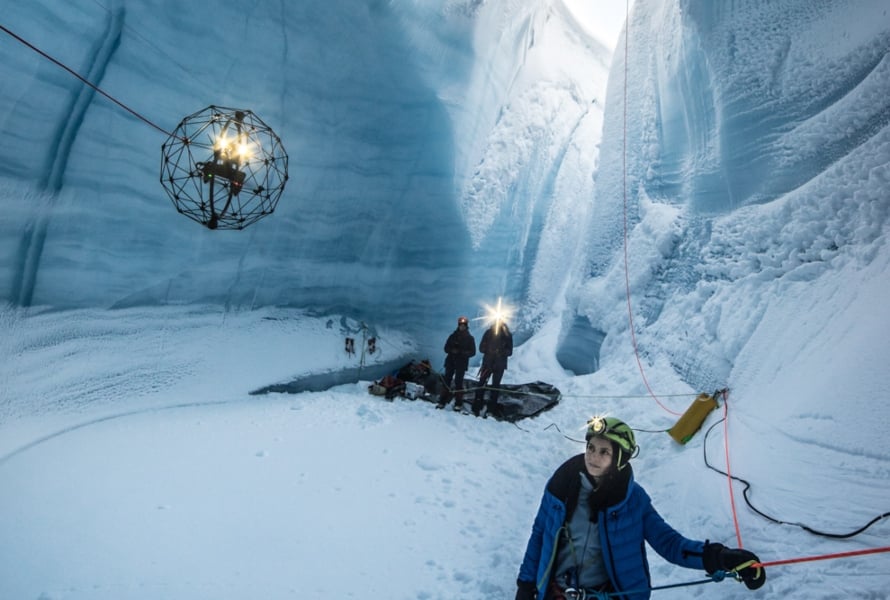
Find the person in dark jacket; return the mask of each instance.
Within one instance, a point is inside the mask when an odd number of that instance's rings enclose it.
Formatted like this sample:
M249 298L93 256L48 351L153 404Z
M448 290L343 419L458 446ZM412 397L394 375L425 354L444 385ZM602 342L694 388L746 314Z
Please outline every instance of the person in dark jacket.
M486 409L486 416L493 411L496 406L499 395L499 387L513 349L513 342L512 335L506 323L499 318L494 324L485 331L479 346L479 351L484 355L479 376L479 381L472 408L474 415L479 416L484 405ZM485 388L489 377L492 377L492 389L490 390L488 402L484 404L484 399Z
M475 338L469 333L469 322L466 316L460 316L456 330L449 335L444 347L446 355L445 362L445 372L443 380L444 388L440 395L437 408L444 408L451 399L452 392L454 392L455 400L454 410L459 411L462 407L464 375L468 367L469 359L476 354Z
M644 541L666 560L677 565L694 569L703 569L710 574L723 570L743 581L749 589L757 589L765 583L765 569L752 566L760 562L756 555L745 549L731 549L720 544L687 539L665 522L653 506L647 493L634 479L629 461L638 451L632 429L618 419L596 417L588 423L586 452L569 459L559 467L547 483L518 576L516 600L562 600L573 597L572 591L583 590L587 597L597 597L595 593L609 593L622 600L646 600L650 597L651 585Z

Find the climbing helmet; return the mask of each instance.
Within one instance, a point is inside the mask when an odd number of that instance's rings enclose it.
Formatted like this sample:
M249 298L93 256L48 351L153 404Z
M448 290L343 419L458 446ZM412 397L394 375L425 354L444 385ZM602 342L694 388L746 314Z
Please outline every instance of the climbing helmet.
M623 468L631 458L635 457L639 449L635 442L635 437L631 428L621 420L613 417L602 417L596 416L587 421L587 427L586 440L596 437L602 437L616 444L618 452L616 464L619 469Z

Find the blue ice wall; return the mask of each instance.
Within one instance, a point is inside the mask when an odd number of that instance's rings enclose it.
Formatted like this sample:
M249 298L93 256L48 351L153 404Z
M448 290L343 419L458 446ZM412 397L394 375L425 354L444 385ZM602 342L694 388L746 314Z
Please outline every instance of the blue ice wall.
M890 126L890 5L878 0L860 2L793 0L778 2L734 2L637 0L610 72L601 157L594 201L587 224L586 275L577 279L567 313L588 316L594 329L604 331L603 356L630 347L628 308L632 311L640 356L667 355L684 379L703 390L726 384L737 356L762 315L782 296L784 288L826 277L844 285L843 268L855 269L875 254L890 214L886 188ZM742 310L736 297L757 307Z
M0 105L4 137L16 142L0 148L0 175L8 182L4 196L2 298L23 305L113 307L165 303L208 303L238 309L269 305L292 305L348 314L376 322L451 326L451 313L469 310L470 297L478 292L466 285L470 245L454 201L453 144L450 120L438 96L423 78L402 23L384 2L359 5L350 2L270 4L217 3L211 11L170 2L146 8L134 2L74 8L41 1L12 9L5 18L10 27L169 132L183 116L211 104L250 108L279 133L290 155L291 178L276 214L243 232L210 232L175 213L158 182L162 134L121 110L68 73L8 38L4 39L4 86Z
M125 0L77 5L51 0L37 0L5 7L4 24L150 121L149 125L93 91L75 77L8 36L2 37L0 132L9 142L0 146L0 298L15 304L59 308L204 303L235 311L269 305L296 306L405 328L416 334L436 358L457 314L479 315L481 304L505 296L521 307L531 293L540 313L560 291L568 274L533 274L550 204L559 199L557 181L563 159L594 151L595 142L569 143L581 124L584 136L597 135L601 103L591 104L590 80L604 87L607 51L574 26L560 3L544 0L522 4L463 2L403 3L351 1L268 3L216 2L211 8L165 0L148 3ZM159 183L161 145L182 118L210 105L250 109L279 134L290 157L290 179L275 214L241 232L209 231L177 214ZM570 38L582 81L552 59L546 48ZM473 231L474 211L494 196L493 227ZM504 144L524 151L503 162ZM585 65L591 55L601 65L595 73ZM565 232L555 230L548 235L557 241Z

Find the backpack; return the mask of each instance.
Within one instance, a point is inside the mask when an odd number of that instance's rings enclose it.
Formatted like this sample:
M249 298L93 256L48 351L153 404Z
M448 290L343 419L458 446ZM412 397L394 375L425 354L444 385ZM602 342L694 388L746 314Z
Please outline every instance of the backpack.
M369 386L369 392L373 395L383 396L388 400L392 400L397 395L404 393L405 389L405 382L392 375L386 375L383 378Z

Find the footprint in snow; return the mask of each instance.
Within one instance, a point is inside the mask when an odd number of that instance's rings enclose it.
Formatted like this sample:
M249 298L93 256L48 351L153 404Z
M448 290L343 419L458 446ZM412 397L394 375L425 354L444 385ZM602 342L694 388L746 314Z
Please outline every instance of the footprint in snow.
M440 461L428 455L417 457L416 463L419 468L426 471L438 471L444 469L444 464Z

